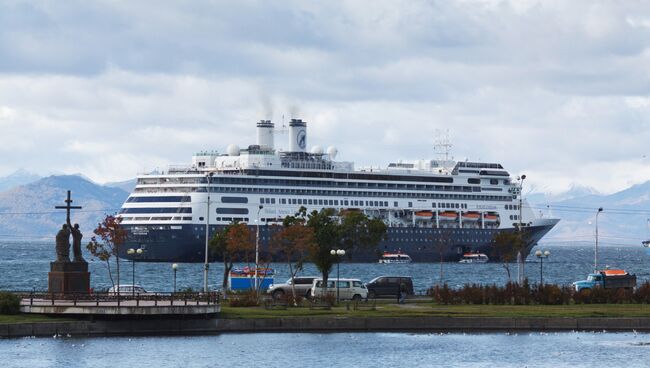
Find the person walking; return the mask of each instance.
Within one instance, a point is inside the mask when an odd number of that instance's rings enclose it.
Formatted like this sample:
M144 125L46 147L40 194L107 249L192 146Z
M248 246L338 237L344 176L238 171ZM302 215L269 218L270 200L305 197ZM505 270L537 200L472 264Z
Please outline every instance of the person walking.
M398 295L399 295L398 303L400 304L404 304L407 293L407 288L405 283L401 283L399 287L399 291Z

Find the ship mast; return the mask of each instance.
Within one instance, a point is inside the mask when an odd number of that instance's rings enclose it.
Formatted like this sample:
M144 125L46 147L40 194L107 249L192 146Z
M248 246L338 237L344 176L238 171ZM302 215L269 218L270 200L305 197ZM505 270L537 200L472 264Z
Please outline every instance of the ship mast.
M451 151L452 145L450 142L449 133L449 129L443 130L438 129L435 131L436 137L434 144L434 151L441 161L449 162L450 158L449 158Z

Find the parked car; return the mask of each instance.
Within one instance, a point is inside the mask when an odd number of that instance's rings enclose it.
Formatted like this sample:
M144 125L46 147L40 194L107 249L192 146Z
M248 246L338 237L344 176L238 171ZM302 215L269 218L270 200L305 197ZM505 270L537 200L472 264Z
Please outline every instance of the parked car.
M327 287L325 291L326 293L336 295L338 287L339 298L343 300L358 300L367 299L368 292L364 284L358 279L339 279L333 278L327 280ZM323 279L315 279L312 284L310 295L313 297L323 297Z
M319 277L313 276L299 276L293 278L293 283L297 297L299 294L300 296L309 297L313 281ZM290 295L292 292L292 279L288 279L285 283L279 284L271 284L266 292L269 294L275 299L279 299L285 295Z
M149 294L144 288L138 285L132 285L128 284L126 285L123 284L119 285L119 293L122 295L131 295L136 294L141 295L145 295ZM112 286L114 287L111 287L106 291L110 294L117 294L118 289L117 286Z
M397 297L399 293L401 285L405 284L407 296L414 295L414 291L412 278L408 276L379 276L369 282L365 285L368 291L368 298L375 299L373 298L385 296Z

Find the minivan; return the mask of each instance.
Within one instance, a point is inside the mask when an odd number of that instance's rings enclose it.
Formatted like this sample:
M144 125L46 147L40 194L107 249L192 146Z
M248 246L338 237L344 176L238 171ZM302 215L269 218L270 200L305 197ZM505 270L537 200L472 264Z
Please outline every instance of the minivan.
M359 279L343 279L329 278L327 284L326 293L336 295L338 290L340 300L359 300L366 299L368 294L366 287ZM312 284L311 291L311 297L323 297L323 279L315 279Z
M399 295L400 287L403 283L405 286L407 295L413 295L414 293L412 278L407 276L379 276L367 283L366 287L368 291L368 298L374 299L373 298L385 296L396 297Z

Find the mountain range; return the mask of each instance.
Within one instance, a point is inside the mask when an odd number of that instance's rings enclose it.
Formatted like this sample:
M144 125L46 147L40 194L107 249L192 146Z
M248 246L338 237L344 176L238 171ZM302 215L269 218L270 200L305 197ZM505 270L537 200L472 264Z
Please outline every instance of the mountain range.
M53 238L56 233L65 221L65 210L55 210L55 206L65 205L67 190L71 190L73 205L83 206L81 210L72 210L71 222L79 224L82 231L88 239L92 235L92 231L106 214L116 213L130 193L119 188L100 185L78 175L60 175L41 178L30 183L19 185L7 190L0 192L0 239L16 239Z
M72 221L80 224L83 232L89 237L99 221L107 214L117 212L135 186L135 179L101 185L81 175L54 175L43 178L22 169L6 177L0 177L0 239L41 238L52 238L65 220L64 210L55 210L53 206L64 205L67 190L72 190L73 205L81 205L84 209L73 211ZM647 226L650 215L650 181L611 194L602 194L590 187L573 186L560 194L529 193L524 196L534 210L545 217L557 217L561 219L558 225L543 239L543 243L556 244L594 243L597 209L602 207L603 211L598 216L600 244L618 246L640 246L640 242L650 237Z
M640 184L634 185L624 190L611 194L601 194L591 188L579 187L575 186L565 193L551 195L540 193L530 194L526 196L532 208L546 216L557 217L561 219L560 223L544 238L543 242L554 243L595 243L596 220L598 220L599 236L599 243L604 245L623 246L640 246L640 242L650 237L648 222L650 215L650 181ZM598 213L599 208L603 208L602 212Z

